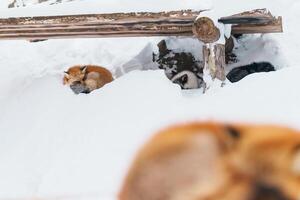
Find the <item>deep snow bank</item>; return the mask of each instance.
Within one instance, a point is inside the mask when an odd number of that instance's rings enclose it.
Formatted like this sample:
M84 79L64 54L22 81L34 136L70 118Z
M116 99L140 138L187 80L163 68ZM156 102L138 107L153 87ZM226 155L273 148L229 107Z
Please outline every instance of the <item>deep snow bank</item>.
M103 199L107 199L118 190L120 179L123 175L129 159L151 132L163 124L160 117L153 117L166 109L172 109L172 104L166 108L159 106L163 100L157 97L169 93L168 98L174 100L173 107L180 94L180 89L169 82L162 72L150 72L142 74L135 72L92 94L75 96L69 88L61 85L61 77L47 76L35 80L19 93L11 96L10 100L2 105L0 124L1 135L0 172L1 179L0 184L0 197L28 197L38 195L47 196L99 194Z
M223 2L215 1L215 11L221 16L255 8L268 7L275 14L283 15L285 34L256 35L243 38L236 53L242 64L247 64L254 61L270 61L278 68L290 66L274 73L252 74L236 84L228 84L223 88L212 90L204 95L199 91L182 92L177 86L170 83L161 71L134 72L127 74L104 88L89 95L74 95L69 88L62 86L62 71L74 64L96 64L104 66L112 70L127 63L148 45L152 45L155 52L155 46L162 38L83 39L69 40L54 40L37 43L29 43L25 41L0 41L0 69L1 73L0 86L0 199L19 197L62 197L66 199L114 199L132 157L141 144L157 130L174 123L198 120L218 120L285 124L299 129L300 107L300 90L298 82L300 57L298 51L300 45L298 24L300 4L298 0L246 1L229 0ZM46 14L61 14L105 12L115 11L144 10L148 9L153 11L191 7L197 9L203 5L197 0L183 1L177 0L171 4L167 1L83 1L49 7L41 5L25 9L0 10L1 17ZM178 44L180 50L191 50L191 40L182 39L177 43L177 39L172 38L172 44ZM209 1L201 1L208 5L213 4Z
M300 108L297 104L300 100L298 81L299 68L289 68L273 73L265 73L252 75L236 84L228 84L225 88L210 92L203 96L199 91L181 92L179 87L170 83L161 71L132 72L90 95L74 95L69 88L60 84L61 76L44 76L35 80L2 104L0 123L1 136L0 155L0 197L38 197L73 196L97 197L103 199L113 199L116 195L129 164L139 146L157 130L176 122L183 122L197 120L246 121L251 122L284 124L299 128ZM281 81L283 77L288 77L285 81Z

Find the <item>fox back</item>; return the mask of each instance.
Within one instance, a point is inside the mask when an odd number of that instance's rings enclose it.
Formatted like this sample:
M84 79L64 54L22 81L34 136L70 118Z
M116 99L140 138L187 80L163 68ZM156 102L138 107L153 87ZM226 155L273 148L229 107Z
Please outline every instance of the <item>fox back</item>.
M98 66L90 65L81 66L77 65L79 66L74 66L68 69L69 70L65 72L64 81L63 79L64 84L72 85L75 84L81 84L85 87L90 91L103 87L104 85L113 81L113 77L110 71L102 67Z
M280 127L268 126L227 125L215 123L195 123L170 128L163 131L154 136L139 152L128 173L119 196L119 200L235 200L297 200L300 196L300 132Z

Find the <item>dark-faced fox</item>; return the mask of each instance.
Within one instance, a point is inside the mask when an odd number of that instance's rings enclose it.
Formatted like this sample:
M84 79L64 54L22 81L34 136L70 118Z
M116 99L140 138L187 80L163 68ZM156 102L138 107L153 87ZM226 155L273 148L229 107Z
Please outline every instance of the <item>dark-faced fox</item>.
M119 196L119 200L300 200L300 132L285 128L270 126L229 125L214 123L194 123L185 125L176 126L165 130L156 135L140 150L128 173Z

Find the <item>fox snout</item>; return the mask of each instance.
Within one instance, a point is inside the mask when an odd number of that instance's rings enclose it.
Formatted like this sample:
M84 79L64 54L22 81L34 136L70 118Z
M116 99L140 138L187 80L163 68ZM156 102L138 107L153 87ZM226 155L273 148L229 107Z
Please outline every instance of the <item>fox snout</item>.
M75 94L86 93L86 94L90 92L86 87L86 86L79 81L77 81L70 85L70 87L73 91Z
M82 84L82 81L76 81L71 84L71 85L75 85Z

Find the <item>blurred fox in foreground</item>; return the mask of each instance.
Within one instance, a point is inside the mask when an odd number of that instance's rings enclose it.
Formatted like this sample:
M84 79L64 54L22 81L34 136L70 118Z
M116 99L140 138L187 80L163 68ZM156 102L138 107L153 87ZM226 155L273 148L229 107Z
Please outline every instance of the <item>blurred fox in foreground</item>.
M159 133L150 140L139 152L124 182L123 187L119 195L119 200L300 200L300 132L280 127L268 126L226 125L214 123L194 123L170 128Z
M63 80L64 84L67 84L71 86L71 88L76 94L81 93L89 93L94 90L103 87L104 85L113 81L113 77L111 72L103 67L91 65L86 65L84 66L74 66L68 69L65 73L64 79Z

